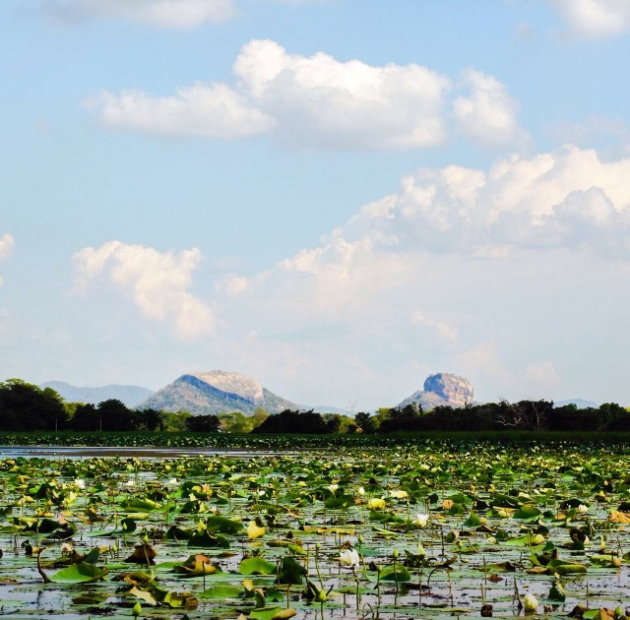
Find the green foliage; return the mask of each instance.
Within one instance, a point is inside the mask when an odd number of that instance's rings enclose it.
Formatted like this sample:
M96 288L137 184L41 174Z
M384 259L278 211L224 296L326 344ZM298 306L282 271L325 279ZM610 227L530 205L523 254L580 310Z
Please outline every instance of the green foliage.
M68 413L60 396L50 388L43 389L19 379L10 379L0 385L0 429L5 430L25 431L38 430L60 430L65 428L68 420Z
M220 421L218 417L213 415L199 415L195 416L191 416L186 419L186 430L192 432L198 432L211 433L218 432L220 428Z

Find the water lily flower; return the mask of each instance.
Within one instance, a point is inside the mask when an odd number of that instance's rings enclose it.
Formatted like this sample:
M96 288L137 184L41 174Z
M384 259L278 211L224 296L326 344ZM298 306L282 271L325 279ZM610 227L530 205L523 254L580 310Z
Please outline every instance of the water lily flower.
M582 514L588 512L588 508L586 505L580 504L579 504L577 508L577 511Z
M85 481L82 479L78 478L74 480L74 486L80 489L84 489L85 487Z
M386 507L386 503L384 499L380 498L371 498L368 502L368 508L376 510L383 509Z
M429 514L417 513L416 518L413 523L423 528L427 525L429 518Z
M340 487L336 484L332 484L327 487L332 493L336 493L334 492Z
M67 542L63 542L61 546L61 551L64 555L68 555L72 553L73 549L73 547L72 543Z
M526 612L535 612L539 606L539 602L535 596L531 594L527 594L524 598L523 603L524 608Z
M362 496L366 495L365 494L365 490L362 486L358 488L358 494Z
M347 549L340 552L340 563L346 566L354 567L360 565L360 557L357 551L353 549Z

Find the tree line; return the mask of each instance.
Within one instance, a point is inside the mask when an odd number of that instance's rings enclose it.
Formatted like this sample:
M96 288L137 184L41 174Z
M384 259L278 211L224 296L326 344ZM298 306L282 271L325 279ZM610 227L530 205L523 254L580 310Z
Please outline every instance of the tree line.
M405 431L427 432L432 431L490 431L503 430L526 431L568 431L585 432L602 431L621 432L630 431L630 411L615 403L605 403L598 407L580 408L573 404L555 407L553 401L541 400L536 401L524 400L514 403L503 400L497 403L488 403L468 406L461 408L446 406L438 406L427 412L414 403L401 408L391 408L381 409L374 415L359 412L355 417L355 423L365 433L383 433Z
M213 415L192 415L187 411L171 412L149 409L130 409L119 400L111 399L97 404L66 402L51 388L42 388L18 379L11 379L0 384L0 431L70 431L93 432L128 431L173 432L229 432L265 434L300 433L308 434L418 432L443 431L490 431L494 430L539 431L604 431L619 432L630 431L630 411L615 403L607 403L598 407L579 409L574 405L554 406L553 402L544 400L478 404L460 408L440 406L426 412L418 404L410 404L402 408L381 408L374 414L359 412L354 417L337 414L322 414L312 411L298 411L288 410L271 415L259 408L251 417L235 412Z

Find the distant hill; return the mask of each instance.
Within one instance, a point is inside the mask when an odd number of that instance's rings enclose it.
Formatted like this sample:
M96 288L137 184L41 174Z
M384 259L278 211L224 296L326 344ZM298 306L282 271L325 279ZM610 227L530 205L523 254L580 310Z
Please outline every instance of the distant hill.
M143 387L126 385L107 385L103 387L77 387L67 383L59 381L51 381L41 385L42 388L53 388L66 402L78 402L95 404L112 399L117 399L130 408L134 408L154 394L154 391Z
M397 405L397 408L404 408L406 405L415 403L422 406L423 410L427 411L439 406L463 407L473 402L474 392L472 384L466 379L449 373L437 373L429 376L424 382L423 389L416 392Z
M213 415L238 411L246 415L253 414L258 406L270 413L277 413L287 409L301 409L297 405L272 393L253 378L238 373L215 370L208 372L200 372L184 374L172 383L163 388L142 403L140 407L169 411L187 411L195 415Z
M579 398L575 398L566 400L554 402L554 408L562 407L568 405L575 405L579 409L593 408L597 408L601 405L595 402Z

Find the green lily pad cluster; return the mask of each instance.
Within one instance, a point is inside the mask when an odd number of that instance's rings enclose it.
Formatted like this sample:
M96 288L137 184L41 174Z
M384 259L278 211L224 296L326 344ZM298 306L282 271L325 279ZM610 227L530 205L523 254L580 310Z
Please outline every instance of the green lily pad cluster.
M505 446L497 443L424 441L416 445L400 444L376 451L353 447L282 453L176 457L158 459L130 457L76 458L5 458L0 461L0 598L13 619L51 615L69 620L79 617L216 618L267 620L320 616L334 618L442 616L487 613L504 616L534 613L592 618L608 615L615 620L625 620L630 594L630 475L627 470L628 446L561 442Z

